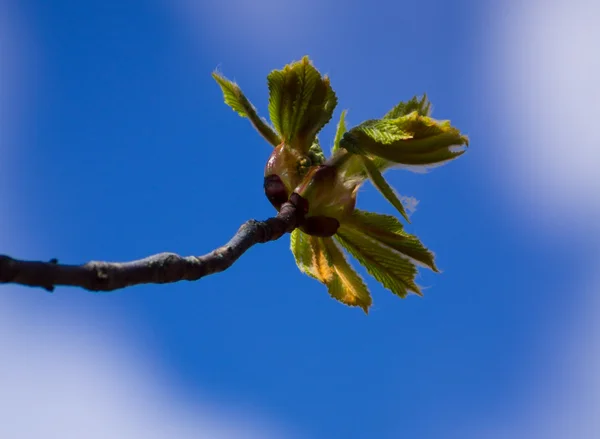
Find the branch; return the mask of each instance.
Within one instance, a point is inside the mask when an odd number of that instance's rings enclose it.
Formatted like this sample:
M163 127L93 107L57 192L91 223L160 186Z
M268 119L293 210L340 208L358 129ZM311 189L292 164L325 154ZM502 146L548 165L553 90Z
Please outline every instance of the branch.
M111 291L135 285L152 283L159 284L177 282L183 280L194 281L208 275L226 270L243 254L255 244L277 240L285 234L290 233L303 222L306 209L305 201L294 193L288 202L284 203L276 216L263 221L250 220L243 224L238 231L227 244L203 256L193 256L183 257L173 253L161 253L135 261L119 263L113 262L91 261L82 265L74 265L58 264L56 258L48 262L18 260L5 255L0 255L0 283L14 283L34 287L42 287L49 291L60 285L80 287L92 291Z

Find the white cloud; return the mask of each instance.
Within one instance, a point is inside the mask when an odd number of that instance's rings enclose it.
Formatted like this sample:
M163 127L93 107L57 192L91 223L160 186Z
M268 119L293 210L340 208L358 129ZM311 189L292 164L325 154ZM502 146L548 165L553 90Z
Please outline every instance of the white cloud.
M281 430L251 411L233 410L205 402L199 403L189 400L169 389L164 377L152 372L153 359L128 353L137 349L130 349L108 328L108 335L87 331L84 323L68 315L43 315L43 310L17 306L6 300L0 300L0 347L2 354L0 367L0 438L36 439L43 437L78 438L179 439L206 437L217 439L286 437ZM6 285L1 293L10 295Z
M483 84L492 99L485 103L498 111L497 127L507 143L501 152L504 163L496 175L509 194L517 194L518 201L534 210L536 222L540 224L547 220L555 226L557 222L575 220L588 225L600 221L600 128L596 125L600 120L600 58L598 54L600 44L600 2L592 0L514 0L509 2L494 3L492 43L482 54L487 63L487 83Z

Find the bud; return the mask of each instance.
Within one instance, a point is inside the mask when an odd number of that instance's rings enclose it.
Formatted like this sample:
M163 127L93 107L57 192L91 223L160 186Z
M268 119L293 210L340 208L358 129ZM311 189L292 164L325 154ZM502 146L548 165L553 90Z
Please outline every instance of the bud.
M304 222L300 229L310 235L324 237L332 236L336 233L341 221L354 211L358 184L350 181L345 181L343 173L335 166L326 164L311 168L300 184L295 188L294 193L306 200L309 208Z
M340 225L339 221L334 218L331 218L323 216L315 216L306 218L304 222L300 228L303 232L309 235L320 237L330 237L334 235L337 231Z
M288 192L284 184L279 176L275 175L269 175L264 178L264 186L265 194L270 202L276 209L278 212L280 209L282 204L288 200Z
M268 160L265 169L264 187L266 196L274 207L278 210L292 192L294 188L301 180L301 176L299 172L299 164L305 162L306 158L302 156L299 152L290 148L286 145L282 143L275 148Z

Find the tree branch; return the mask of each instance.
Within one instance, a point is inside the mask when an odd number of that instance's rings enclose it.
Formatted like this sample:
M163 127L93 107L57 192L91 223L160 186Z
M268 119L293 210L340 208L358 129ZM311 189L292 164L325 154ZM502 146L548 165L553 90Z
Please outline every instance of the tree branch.
M193 281L205 276L226 270L243 254L255 244L277 240L285 234L290 233L304 221L304 215L307 209L305 200L293 193L288 202L284 203L276 216L263 221L250 220L243 224L238 231L227 244L203 256L193 256L183 257L173 253L161 253L135 261L119 263L113 262L91 261L82 265L74 265L58 264L56 258L48 262L18 260L5 255L0 255L0 283L14 283L34 287L42 287L49 291L60 285L80 287L92 291L111 291L135 285L153 283L157 284L170 283L184 280Z

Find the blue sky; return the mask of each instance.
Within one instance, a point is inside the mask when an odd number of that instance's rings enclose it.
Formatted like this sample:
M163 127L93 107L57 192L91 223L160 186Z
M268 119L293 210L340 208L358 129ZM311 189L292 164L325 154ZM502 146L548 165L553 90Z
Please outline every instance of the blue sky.
M136 2L0 1L0 152L0 210L3 230L0 252L18 257L75 263L90 260L128 260L163 251L201 255L226 242L243 221L274 214L262 190L263 168L272 148L226 106L210 74L216 68L237 82L266 117L266 74L308 53L322 72L329 74L340 101L336 114L347 108L350 125L381 115L399 101L427 91L434 106L434 118L449 119L471 138L471 150L457 161L424 175L395 170L387 176L400 193L421 201L408 229L436 252L442 275L423 271L419 278L426 296L400 300L369 279L374 304L369 316L331 300L322 286L297 271L286 239L253 248L228 271L193 283L137 287L105 295L61 288L54 294L5 285L0 296L0 341L7 361L0 368L0 416L1 437L35 438L41 430L65 437L141 437L182 437L425 438L592 437L600 427L593 414L600 405L598 300L600 189L595 170L600 162L593 122L599 117L597 76L600 66L588 54L600 41L591 18L600 11L591 1L578 0L576 9L559 0L519 2L372 2L343 9L332 1L193 2L189 0ZM358 195L360 208L395 213L370 185ZM321 143L331 145L334 123L322 132Z

